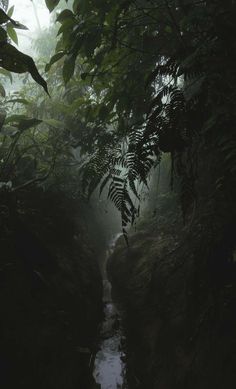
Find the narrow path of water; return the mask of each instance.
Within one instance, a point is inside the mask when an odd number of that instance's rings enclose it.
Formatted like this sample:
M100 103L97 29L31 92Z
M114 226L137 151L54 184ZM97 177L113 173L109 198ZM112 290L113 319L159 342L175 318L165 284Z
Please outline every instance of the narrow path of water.
M104 292L103 296L104 308L104 322L103 320L100 336L100 348L95 357L94 370L93 374L96 382L100 387L102 389L128 389L126 380L125 349L125 338L122 326L122 319L120 313L112 300L111 291L111 284L107 278L106 267L107 257L104 262L103 275L103 288ZM112 251L116 241L120 235L119 233L112 241L109 247L108 256Z

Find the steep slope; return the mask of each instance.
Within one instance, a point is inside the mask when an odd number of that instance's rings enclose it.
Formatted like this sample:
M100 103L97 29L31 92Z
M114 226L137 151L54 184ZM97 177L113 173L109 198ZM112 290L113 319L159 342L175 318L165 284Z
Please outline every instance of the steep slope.
M94 250L94 242L90 240L85 225L85 216L84 205L77 201L69 199L61 193L46 192L36 189L16 196L6 193L1 210L2 222L0 279L1 285L0 301L1 307L1 328L0 375L1 387L12 389L17 386L23 388L69 388L90 388L93 381L90 363L92 350L95 344L99 322L102 316L102 282Z
M234 254L235 246L235 195L233 187L221 186L212 196L211 187L211 179L214 183L214 172L209 178L207 169L198 185L200 195L193 214L189 219L187 224L183 226L180 213L172 195L162 193L158 200L159 208L155 223L142 222L142 229L131 235L129 248L120 240L113 255L110 259L108 268L113 287L113 291L123 303L126 311L126 325L129 345L128 360L131 388L166 389L210 389L235 388L236 382L235 366L236 322L235 306L236 300L236 266ZM201 188L206 188L204 195Z

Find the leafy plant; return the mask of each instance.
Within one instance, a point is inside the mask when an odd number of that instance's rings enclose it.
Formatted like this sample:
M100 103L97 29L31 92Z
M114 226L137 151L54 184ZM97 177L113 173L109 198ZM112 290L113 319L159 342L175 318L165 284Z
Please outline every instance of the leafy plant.
M147 177L153 165L160 162L161 152L170 152L173 160L172 171L183 178L183 209L188 210L187 199L194 191L194 182L196 178L197 164L196 154L201 143L206 141L214 147L218 147L214 140L222 138L219 123L225 127L223 114L234 115L233 110L229 109L227 95L233 97L234 93L230 86L225 89L225 79L221 79L223 63L227 63L230 77L234 77L232 57L226 57L226 50L235 50L230 43L230 38L235 32L232 17L235 6L232 2L223 3L218 1L212 3L189 1L176 2L172 0L152 2L135 0L120 2L94 2L74 1L72 11L68 9L61 12L57 19L60 24L58 33L61 38L57 46L57 51L48 67L64 57L63 73L66 84L79 74L83 83L91 92L83 106L90 106L86 114L87 121L91 121L97 129L91 132L91 148L86 150L91 156L82 169L89 193L102 180L109 185L108 195L123 215L123 224L132 220L135 213L130 198L129 189L137 196L136 189L137 181L147 185ZM234 152L228 151L224 160L225 168L235 169ZM232 130L228 128L226 139L230 146L221 148L222 152L233 149ZM114 168L120 171L124 165L127 171L124 176L119 173L114 180ZM80 138L79 147L84 148L84 138ZM114 143L118 154L114 159L113 153ZM125 154L121 149L126 143ZM212 133L219 134L212 139Z
M29 72L34 80L40 85L41 85L44 89L48 94L47 86L46 82L39 73L33 59L29 56L19 51L19 50L9 43L8 36L16 43L17 41L17 35L14 29L26 29L28 28L18 22L15 21L10 17L12 9L7 13L0 7L0 67L8 71L18 73L22 73Z

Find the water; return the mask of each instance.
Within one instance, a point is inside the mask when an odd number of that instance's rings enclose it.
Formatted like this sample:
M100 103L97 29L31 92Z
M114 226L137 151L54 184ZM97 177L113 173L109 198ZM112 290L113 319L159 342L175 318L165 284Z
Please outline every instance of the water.
M100 337L101 338L99 351L96 354L93 373L96 383L99 384L101 389L128 389L126 380L125 347L125 338L122 326L122 319L119 311L112 300L111 291L111 284L107 278L106 269L106 259L103 269L103 287L104 317L101 330ZM115 243L121 234L118 234L110 243L107 255L108 257L114 248Z

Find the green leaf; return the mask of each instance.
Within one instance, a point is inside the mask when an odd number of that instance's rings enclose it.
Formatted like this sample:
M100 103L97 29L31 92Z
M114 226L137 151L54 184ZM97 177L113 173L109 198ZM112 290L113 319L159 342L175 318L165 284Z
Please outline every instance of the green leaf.
M74 73L75 65L75 61L76 59L74 55L68 55L65 60L63 68L63 77L65 84L70 80Z
M21 131L25 130L40 124L41 122L42 124L42 120L37 119L33 118L26 118L28 119L24 119L19 122L19 126L18 126Z
M66 19L70 18L74 19L74 14L68 9L66 9L62 11L58 16L56 20L57 21L61 23Z
M76 25L76 23L75 19L71 19L67 18L69 19L64 20L60 28L59 29L57 34L58 36L63 33L65 35L71 34L75 25Z
M6 118L5 122L6 124L11 123L15 123L20 131L23 131L30 128L42 123L42 120L41 120L34 118L28 118L27 116L23 115L13 115L11 116Z
M34 80L43 87L48 95L47 83L46 82L39 73L35 64L32 58L16 49L15 47L8 43L0 46L0 59L1 67L7 70L12 72L19 73L29 72Z
M48 8L51 13L55 7L59 4L60 0L45 0L47 8Z
M0 8L0 24L4 24L8 22L9 20L15 28L27 30L28 28L22 24L17 21L14 20L8 15L3 11L4 10Z
M6 101L6 105L8 103L14 103L12 104L17 103L27 105L29 104L29 101L25 99L21 98L17 98L15 99L11 99Z
M11 17L12 17L14 10L14 5L10 7L7 13L8 16Z
M73 5L73 9L74 13L78 13L80 4L78 3L81 3L81 0L74 0Z
M65 52L63 51L61 51L52 56L52 58L51 58L49 63L47 65L46 63L45 70L47 72L48 72L53 64L62 58L65 54Z
M22 24L17 21L15 21L11 20L11 22L13 25L15 29L28 30L28 27Z
M9 24L7 27L7 32L9 36L12 40L12 41L18 45L18 39L15 29L12 27L13 26Z
M17 123L21 120L27 119L27 116L25 115L21 115L13 114L15 115L8 116L5 120L5 122L6 124L11 123Z

